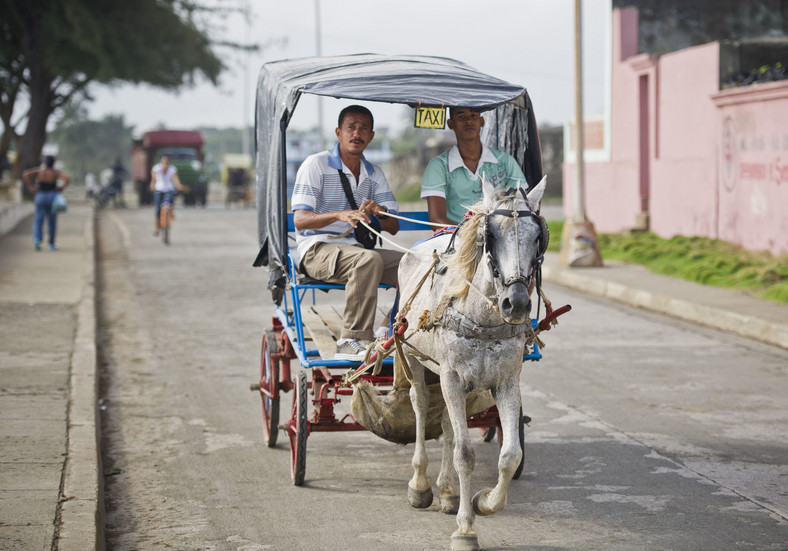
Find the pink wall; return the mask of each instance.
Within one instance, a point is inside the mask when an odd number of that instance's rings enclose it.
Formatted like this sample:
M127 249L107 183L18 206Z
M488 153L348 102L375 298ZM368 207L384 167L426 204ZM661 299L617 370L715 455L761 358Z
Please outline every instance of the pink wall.
M717 237L716 191L717 185L717 110L710 96L719 90L719 46L716 42L668 54L659 58L659 77L657 109L659 156L653 160L651 176L650 229L665 239L676 235Z
M638 99L634 89L638 81L632 78L629 70L621 70L622 63L626 64L626 59L637 53L637 9L625 9L613 11L612 82L612 105L616 106L611 116L611 161L606 163L585 161L585 208L588 218L594 222L596 230L603 233L619 231L624 228L634 228L639 211L640 198L637 187L639 163L637 157L638 146L632 135L638 131L635 123L638 119ZM563 189L565 216L570 219L574 213L576 178L576 166L572 163L564 163Z
M680 235L720 238L753 249L767 249L776 254L788 254L788 82L760 85L719 92L719 46L716 42L657 57L637 53L637 10L629 8L613 11L610 132L609 161L598 162L585 161L585 208L598 233L616 232L637 227L643 212L648 214L649 229L664 238ZM575 164L564 164L564 214L569 218L574 212Z
M726 90L714 96L718 111L717 139L720 151L718 166L719 222L719 239L737 243L750 250L769 250L774 253L788 253L788 81L779 82Z

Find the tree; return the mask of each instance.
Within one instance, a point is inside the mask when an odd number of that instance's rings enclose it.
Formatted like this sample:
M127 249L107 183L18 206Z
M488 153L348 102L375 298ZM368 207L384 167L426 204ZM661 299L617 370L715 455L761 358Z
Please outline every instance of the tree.
M80 178L89 171L98 176L103 169L108 169L118 158L126 168L130 165L129 154L133 127L126 126L123 115L108 115L98 121L88 119L86 109L80 104L68 104L61 112L54 130L50 133L49 141L58 145L58 159L63 162L65 170L74 178Z
M751 0L744 2L740 0L613 0L613 8L636 7L639 12L639 52L659 55L697 45L719 40L739 40L757 37L785 37L788 32L788 0Z
M50 116L70 101L88 96L86 87L93 82L109 84L117 82L145 83L161 88L174 90L194 82L198 74L215 84L225 66L213 50L218 46L243 47L237 44L212 41L205 16L229 10L225 0L216 0L212 6L201 5L193 0L136 0L132 2L103 0L0 0L0 28L3 38L0 48L0 120L3 124L3 134L0 138L0 155L7 151L13 141L17 142L17 170L38 164ZM23 114L14 118L20 103L24 103ZM17 130L23 121L27 124L21 133ZM24 102L20 102L20 94L24 94Z

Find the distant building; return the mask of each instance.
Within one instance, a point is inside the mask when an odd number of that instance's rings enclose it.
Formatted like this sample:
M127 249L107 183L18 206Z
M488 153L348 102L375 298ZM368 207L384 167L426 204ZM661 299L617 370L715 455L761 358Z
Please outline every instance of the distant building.
M786 18L755 17L748 21L752 6L763 6L767 16L771 5L779 15L780 2L715 2L699 0L683 2L665 1L670 19L660 22L653 17L664 2L630 2L626 4L650 4L643 18L636 8L614 9L612 19L609 70L609 113L585 120L585 211L600 233L647 228L664 238L680 235L721 239L751 250L767 250L776 255L788 253L788 110L788 82L781 73L788 54L785 32ZM564 204L566 217L573 216L576 174L573 124L565 127ZM743 13L735 40L722 40L718 31ZM645 44L660 53L671 40L689 47L657 54L641 51ZM759 28L768 28L768 37L752 37L746 30ZM696 38L717 36L717 40L695 45ZM649 40L643 42L642 29L652 29ZM707 16L714 24L694 24ZM705 8L695 19L690 10ZM740 80L735 75L751 75Z
M548 197L561 197L563 194L563 161L564 157L563 134L563 128L559 126L547 126L539 128L539 135L541 148L543 168L544 173L547 177L547 187L545 192Z
M324 149L325 147L324 141L317 131L303 132L296 132L292 131L287 134L286 143L286 157L287 187L287 198L291 196L297 172L303 162L307 157Z

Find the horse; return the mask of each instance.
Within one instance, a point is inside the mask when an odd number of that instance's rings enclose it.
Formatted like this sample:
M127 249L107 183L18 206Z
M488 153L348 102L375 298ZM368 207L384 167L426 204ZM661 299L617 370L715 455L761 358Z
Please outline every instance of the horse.
M478 539L473 527L476 515L490 515L504 509L508 487L522 457L518 428L521 405L519 381L526 339L532 334L530 321L531 295L549 238L545 220L537 215L546 184L544 179L528 193L518 187L501 192L483 178L483 197L453 234L434 238L416 245L403 256L399 269L400 298L407 301L400 312L407 310L420 314L419 324L411 324L399 349L398 360L403 365L411 384L409 392L416 419L416 441L412 462L414 473L408 484L408 501L413 508L428 508L433 501L432 484L426 473L428 461L425 449L425 418L430 398L425 376L428 370L439 376L441 391L446 405L441 420L443 435L443 454L437 482L440 511L456 515L457 529L451 536L451 549L455 551L478 550ZM498 463L498 479L495 487L483 489L471 498L470 479L476 462L466 420L466 398L469 393L486 389L491 391L499 413L502 430L502 443ZM459 479L459 493L455 490L454 469Z

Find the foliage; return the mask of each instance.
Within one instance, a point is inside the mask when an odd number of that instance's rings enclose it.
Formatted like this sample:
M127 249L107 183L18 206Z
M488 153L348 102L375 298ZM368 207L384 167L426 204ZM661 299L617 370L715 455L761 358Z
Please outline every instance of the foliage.
M564 222L563 220L558 220L554 221L548 221L549 237L548 252L552 252L559 253L561 249L561 245Z
M420 185L407 185L397 190L396 197L397 201L401 204L408 203L419 203L421 200L420 195L421 189ZM423 203L420 208L424 208Z
M243 134L244 130L238 128L223 128L205 127L199 129L202 133L205 139L204 151L205 159L205 167L210 179L217 181L221 179L222 162L225 154L232 153L241 153L243 150ZM247 127L245 130L248 134L250 147L254 147L254 131L253 127Z
M83 107L77 104L65 108L49 138L50 142L58 145L58 158L63 163L65 171L78 181L82 180L87 172L91 172L98 178L101 171L113 165L118 158L129 171L130 162L129 153L132 140L133 127L126 126L123 115L108 115L99 121L89 120Z
M788 303L788 256L775 257L767 252L748 251L728 242L704 238L676 236L670 239L663 239L650 232L625 234L598 234L598 238L601 256L606 259L639 264L654 272L712 286L739 289L754 293L758 297L782 303ZM548 222L551 235L549 251L560 252L563 222Z
M47 0L4 0L0 5L0 31L4 35L0 45L0 116L4 129L0 144L0 155L7 150L13 140L20 138L19 127L23 121L27 123L17 148L22 168L37 163L46 135L47 122L53 113L71 101L87 94L87 87L91 82L110 83L121 82L143 83L174 90L193 82L199 73L215 84L225 66L213 50L219 44L211 39L204 14L215 14L227 0L216 0L210 8L191 0L136 0L130 3L107 0L70 0L66 3ZM14 114L18 102L27 111Z
M637 7L639 15L638 41L640 53L660 54L719 40L743 40L756 37L783 37L788 31L788 20L785 16L785 0L751 0L744 2L740 0L613 0L613 8Z

